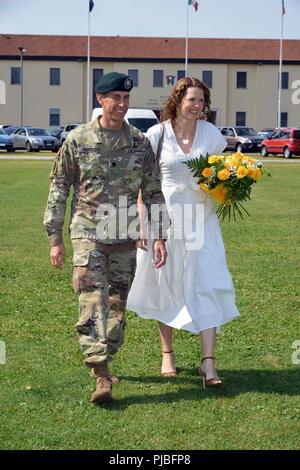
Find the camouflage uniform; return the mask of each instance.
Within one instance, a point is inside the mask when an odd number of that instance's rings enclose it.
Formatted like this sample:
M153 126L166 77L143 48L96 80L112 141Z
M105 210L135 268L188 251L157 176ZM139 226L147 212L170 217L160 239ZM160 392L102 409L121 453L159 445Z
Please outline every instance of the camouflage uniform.
M65 216L66 204L71 185L75 188L72 201L70 233L74 252L73 261L73 283L75 292L79 295L80 316L77 326L81 348L84 355L86 365L90 367L110 360L112 354L116 353L124 340L124 316L127 296L133 279L135 268L136 242L128 237L126 230L117 224L117 237L109 238L108 224L111 220L111 214L106 210L109 203L115 208L117 221L120 211L136 203L139 189L141 189L144 203L149 209L151 204L163 204L164 200L161 191L159 178L154 175L154 156L150 143L141 132L126 123L124 128L121 132L105 130L99 126L98 119L71 131L56 158L50 175L51 181L49 196L44 219L44 223L51 247L63 243L62 230ZM119 207L119 196L127 196L124 207ZM99 240L99 222L102 228L102 238L106 233L106 238ZM128 226L136 216L128 217Z

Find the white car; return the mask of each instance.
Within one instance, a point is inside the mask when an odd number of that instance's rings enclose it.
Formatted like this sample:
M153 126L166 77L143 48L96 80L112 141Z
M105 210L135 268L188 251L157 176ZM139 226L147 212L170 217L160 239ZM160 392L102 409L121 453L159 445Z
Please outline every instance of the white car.
M63 145L64 141L65 141L67 136L70 131L80 126L83 123L71 123L66 125L61 133L59 141L61 147Z
M157 116L152 110L148 109L129 108L125 116L125 121L132 125L140 130L145 133L151 127L159 122ZM91 121L95 119L100 115L102 115L102 108L98 107L93 110Z

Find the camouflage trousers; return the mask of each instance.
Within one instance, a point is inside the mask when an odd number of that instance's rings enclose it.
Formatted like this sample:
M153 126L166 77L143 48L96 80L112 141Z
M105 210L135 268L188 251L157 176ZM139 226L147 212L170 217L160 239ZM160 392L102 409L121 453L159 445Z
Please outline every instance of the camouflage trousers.
M125 310L128 293L134 276L136 264L136 249L135 244L108 245L91 240L73 239L73 287L79 298L79 305L80 313L79 320L76 325L79 336L80 347L85 357L85 364L89 367L111 360L111 356L116 353L123 343L124 339L125 317Z

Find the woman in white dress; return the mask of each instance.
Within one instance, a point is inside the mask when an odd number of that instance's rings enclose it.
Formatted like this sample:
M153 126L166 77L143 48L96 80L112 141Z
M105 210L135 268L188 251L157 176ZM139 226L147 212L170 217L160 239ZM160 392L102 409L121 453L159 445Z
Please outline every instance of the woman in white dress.
M214 203L210 196L199 188L185 162L189 159L208 154L218 154L226 148L226 141L217 128L205 119L210 110L210 89L199 80L194 78L183 78L175 85L163 111L163 123L154 126L148 130L147 135L156 153L162 134L162 125L164 130L159 163L162 189L172 223L169 231L167 243L168 260L165 266L158 270L153 267L151 248L147 251L138 249L136 274L128 297L127 308L135 312L142 318L158 320L162 347L162 376L176 376L172 343L172 329L183 329L200 335L201 340L202 356L199 372L203 380L203 386L219 387L223 384L218 376L214 363L214 353L217 328L239 315L235 302L235 292L231 277L227 267L223 241ZM178 221L187 207L187 214L181 218L189 228L181 230Z

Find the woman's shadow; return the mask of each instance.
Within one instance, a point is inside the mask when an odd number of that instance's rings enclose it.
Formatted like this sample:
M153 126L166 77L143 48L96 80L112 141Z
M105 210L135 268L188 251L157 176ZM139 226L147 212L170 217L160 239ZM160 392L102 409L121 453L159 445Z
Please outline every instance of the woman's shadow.
M223 387L216 388L208 387L204 390L202 386L202 380L194 369L182 368L178 368L178 375L175 377L147 376L141 376L129 375L119 376L121 383L124 381L148 385L155 384L160 384L165 385L168 383L176 385L177 389L173 391L156 394L134 394L118 399L109 406L115 409L122 409L135 404L164 403L171 403L184 400L188 401L195 400L228 398L237 396L244 393L257 392L268 394L278 394L290 396L299 396L300 370L296 369L268 370L257 370L253 369L241 370L219 370L219 374L224 383Z

